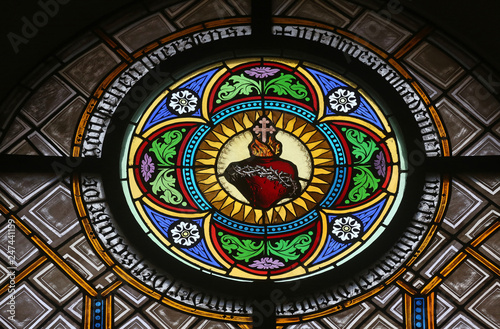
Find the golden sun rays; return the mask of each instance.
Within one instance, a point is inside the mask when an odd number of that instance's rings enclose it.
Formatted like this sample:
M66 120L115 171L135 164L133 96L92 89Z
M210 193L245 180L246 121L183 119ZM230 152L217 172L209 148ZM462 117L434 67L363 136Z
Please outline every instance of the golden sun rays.
M285 199L269 209L257 209L251 206L246 198L231 184L224 178L223 173L229 163L249 158L248 144L253 138L250 130L261 115L262 111L250 111L242 113L236 114L218 124L201 142L196 155L195 174L198 185L205 198L221 213L234 219L244 222L260 224L271 224L288 222L309 212L324 196L328 191L334 176L334 158L333 151L323 135L312 125L301 118L289 113L274 111L268 113L267 117L273 121L280 132L275 136L283 145L283 151L280 158L293 162L297 167L300 180L301 194L294 199Z

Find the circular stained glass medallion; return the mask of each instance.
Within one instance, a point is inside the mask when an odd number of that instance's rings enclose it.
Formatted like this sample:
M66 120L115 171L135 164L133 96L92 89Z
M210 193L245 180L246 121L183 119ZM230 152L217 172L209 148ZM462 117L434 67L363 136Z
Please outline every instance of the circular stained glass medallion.
M292 280L324 272L341 266L376 240L389 224L401 198L405 177L401 170L404 160L394 126L365 91L346 79L322 67L293 60L263 58L226 61L214 64L187 75L166 89L144 109L136 124L130 126L122 156L125 164L122 168L123 187L134 216L147 235L165 252L191 266L228 279L245 280Z

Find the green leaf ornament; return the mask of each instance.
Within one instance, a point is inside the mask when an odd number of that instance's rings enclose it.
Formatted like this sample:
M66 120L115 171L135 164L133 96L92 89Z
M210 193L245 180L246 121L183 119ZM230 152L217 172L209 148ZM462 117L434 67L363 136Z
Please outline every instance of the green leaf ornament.
M357 130L353 129L349 129L346 133L346 137L353 146L352 154L354 155L357 160L355 163L358 164L365 164L369 162L372 156L375 151L379 150L374 141L370 139L365 142L367 135Z
M290 74L285 74L281 73L281 76L270 81L265 84L264 92L267 94L270 90L281 96L289 94L291 96L297 99L304 99L307 95L307 91L306 87L298 82L294 85L292 81L296 78Z
M175 146L181 141L182 137L182 133L177 130L167 131L167 132L160 137L163 138L163 142L159 141L160 139L155 140L152 144L152 146L149 150L155 154L156 158L160 163L158 164L161 166L171 166L175 164L170 161L176 154Z
M255 90L259 95L262 91L262 83L244 76L243 74L239 75L239 76L235 75L230 77L228 82L221 86L218 96L220 100L225 101L229 100L240 94L246 95L250 95ZM230 80L233 84L229 83Z
M159 196L168 203L175 205L180 204L183 200L183 196L175 187L176 179L169 174L175 169L171 168L165 168L160 171L153 182L151 182L152 188L153 193L157 195L160 191L163 194Z
M368 166L357 166L353 168L360 172L353 177L354 186L351 190L348 195L349 200L353 202L358 202L363 200L370 196L370 193L368 193L368 189L371 189L372 193L378 188L378 184L380 181L380 179L375 178Z
M271 92L275 93L281 96L284 95L289 95L296 99L305 99L308 93L306 87L298 81L293 83L296 78L291 74L287 74L281 73L281 76L273 79L267 82L260 81L247 77L243 74L231 76L221 87L218 93L218 98L217 102L226 101L230 100L239 95L245 95L247 96L253 93L258 95L263 94L267 94Z
M286 262L298 259L302 254L308 250L312 242L311 236L313 233L302 234L296 237L292 240L288 240L282 239L275 242L267 241L266 245L263 241L257 242L250 239L241 239L237 237L220 232L222 246L233 258L247 262L252 258L264 253L268 256L272 254L281 258Z
M267 243L268 250L268 254L274 254L274 255L282 258L286 263L290 260L295 260L301 256L310 246L312 240L311 236L312 232L309 232L309 234L302 234L296 237L292 240L281 240L277 241L274 245L269 240Z
M230 235L223 235L221 239L222 247L228 251L235 259L239 260L243 260L246 262L248 262L250 258L257 256L264 251L264 242L262 241L259 243L249 239L245 239L241 240L237 237ZM231 254L234 250L237 254Z

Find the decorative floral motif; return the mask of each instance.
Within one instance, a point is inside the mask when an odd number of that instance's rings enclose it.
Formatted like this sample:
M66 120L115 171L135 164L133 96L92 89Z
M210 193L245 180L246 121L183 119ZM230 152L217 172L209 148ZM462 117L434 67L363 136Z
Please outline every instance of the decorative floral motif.
M374 162L374 166L377 171L378 175L382 177L385 177L386 173L386 161L385 161L383 152L381 151L376 157L375 161Z
M183 221L177 224L172 228L170 228L170 234L174 241L174 243L178 244L184 247L189 247L197 243L200 239L200 234L198 226L196 224Z
M141 172L143 179L144 177L145 182L148 182L151 177L151 176L155 169L155 165L152 161L152 158L147 154L145 154L143 159L141 163Z
M358 173L352 178L354 185L349 192L348 197L349 199L345 201L347 204L351 202L358 202L363 200L367 198L377 190L379 185L380 179L375 178L374 174L372 173L371 169L368 165L356 166L352 168ZM369 192L370 189L372 193Z
M348 242L354 239L358 238L361 231L362 225L359 219L349 216L339 217L334 221L331 233L340 240L344 242Z
M269 81L256 80L248 77L243 74L237 75L232 75L221 87L218 94L218 99L215 103L220 103L223 101L228 101L239 95L263 94L275 93L279 96L288 95L296 99L304 99L309 102L308 92L306 86L297 80L297 79L294 75L281 73L281 75Z
M337 88L330 94L329 98L330 106L332 110L338 112L347 113L352 111L356 109L358 105L358 101L355 92L347 89L341 88Z
M285 266L283 265L285 264L278 260L275 260L269 257L264 257L259 260L254 260L254 262L248 267L252 267L254 268L267 270L270 269L275 269Z
M196 111L199 101L198 96L188 90L181 90L172 94L169 104L169 107L175 111L179 114L183 114L192 112Z
M252 76L258 78L264 78L272 76L280 71L279 70L279 69L268 67L256 67L249 70L245 70L244 72L250 76Z
M345 135L352 147L352 153L356 159L353 163L361 165L352 168L357 172L353 178L354 186L350 190L348 196L349 200L344 201L347 203L362 201L370 196L369 190L375 193L379 186L380 180L375 177L369 164L374 154L379 148L374 141L365 134L356 129L350 129L342 128L342 131L345 131Z
M309 230L309 232L296 236L292 239L288 239L284 238L264 243L264 241L255 239L241 239L237 236L235 236L221 232L218 233L223 248L228 251L232 258L246 262L248 262L251 258L260 256L263 252L267 256L273 255L282 259L286 262L297 259L307 251L311 245L313 232Z
M352 152L356 159L355 164L365 164L369 163L372 157L373 153L379 149L375 142L365 134L356 129L350 129L346 130L346 139L351 143L353 149ZM344 131L345 128L341 129Z
M182 139L184 129L180 130L172 130L168 131L160 137L154 140L149 151L154 152L159 171L154 180L150 184L152 187L152 192L157 195L168 203L176 205L181 204L185 206L187 202L183 202L184 198L181 192L177 190L176 185L177 180L174 168L166 168L174 165L173 158L174 160L177 154L176 146Z

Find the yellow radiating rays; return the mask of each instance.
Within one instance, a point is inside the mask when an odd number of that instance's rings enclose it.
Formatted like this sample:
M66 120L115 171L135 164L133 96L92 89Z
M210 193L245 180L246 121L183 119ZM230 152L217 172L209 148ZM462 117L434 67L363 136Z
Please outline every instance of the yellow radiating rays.
M233 123L236 131L243 131L244 129L244 128L237 120L233 120Z
M303 197L301 198L305 198L304 199L309 201L315 203L316 201L309 193L305 191L306 192L303 192L301 196Z
M221 126L222 131L226 137L231 138L236 132L237 131L230 128L224 124L219 125Z
M277 128L282 129L283 129L284 117L282 114L276 122L275 120L275 124ZM272 113L272 111L270 116L273 117Z
M287 209L292 215L296 217L297 215L296 210L295 212L295 208L292 203L289 203L285 204L286 211Z
M214 165L219 152L226 142L236 135L248 130L251 129L255 121L262 115L262 111L250 111L235 115L216 126L206 137L202 142L199 148L199 151L196 156L196 166L210 166ZM245 149L245 156L249 156Z
M312 130L314 131L308 131L310 132L306 133L301 136L300 137L303 142L306 143L310 142L311 138L316 134L316 131Z
M216 157L218 153L218 151L204 150L200 150L203 152L212 157Z
M281 206L277 208L276 211L278 215L278 217L282 220L280 221L285 221L286 217L286 209L282 206Z
M225 143L228 139L228 137L223 134L213 131L212 133L217 139L218 140L223 143Z
M293 204L298 206L301 207L307 211L308 209L309 211L309 207L308 207L306 202L304 198L302 197L300 197L293 201Z
M248 129L252 127L253 125L253 121L251 121L247 113L246 112L243 116L242 121L243 124L246 129Z
M244 160L250 156L248 146L253 137L250 131L257 119L262 115L262 111L249 111L236 114L220 123L210 132L200 144L196 157L196 165L195 174L200 190L210 204L223 214L234 219L244 222L262 224L271 224L287 222L306 214L324 197L330 187L335 173L333 152L322 134L313 126L301 118L288 113L277 111L272 111L267 115L283 133L277 136L284 144L282 157L295 163L299 169L299 176L302 180L302 193L296 199L286 199L281 201L274 207L267 209L258 209L251 206L246 198L231 184L226 181L223 174L227 165L231 162ZM297 147L302 147L309 160L297 158ZM235 143L239 147L225 147L236 138L241 139L241 142ZM224 160L230 153L230 160Z
M327 175L332 173L332 169L330 168L323 168L319 167L321 168L315 168L315 172L314 170L315 175Z
M253 208L247 205L244 205L243 220L246 221L250 213L253 209Z
M239 213L242 209L244 205L243 204L239 202L235 202L233 206L233 210L232 208L230 215L232 217Z
M312 182L312 183L321 184L329 184L329 182L323 180L317 177L313 177Z
M210 202L215 205L217 203L221 203L222 205L222 201L225 201L228 196L228 194L223 190L219 190L215 196L216 197L211 198ZM221 208L223 207L218 207Z
M319 144L323 142L322 140L317 140L319 141L307 143L308 148L311 149L315 149L315 147L319 145Z
M289 132L294 131L294 127L297 120L296 119L298 118L294 117L291 120L287 121L287 124L284 130Z
M202 158L198 158L197 161L199 164L209 166L215 165L215 158L207 158L209 159Z
M300 136L303 131L306 127L306 125L304 124L295 129L293 133L295 134L293 135Z
M223 145L223 143L222 142L206 140L207 144L213 148L218 149L220 149Z
M328 149L317 149L313 151L312 150L311 154L313 158L319 157L321 155L329 151Z
M304 120L289 113L277 111L271 111L268 116L275 122L276 127L284 130L292 134L302 142L310 152L313 160L314 166L334 166L334 156L330 146L323 135L315 127Z

